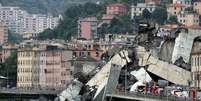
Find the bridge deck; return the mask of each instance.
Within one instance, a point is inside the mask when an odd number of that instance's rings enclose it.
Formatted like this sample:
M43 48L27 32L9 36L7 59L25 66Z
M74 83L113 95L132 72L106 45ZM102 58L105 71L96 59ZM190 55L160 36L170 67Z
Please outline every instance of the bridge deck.
M0 89L0 94L24 94L37 95L37 94L42 95L56 95L60 93L62 91L60 90L47 90L33 89L26 90L24 89Z
M140 101L162 101L166 100L171 101L191 101L191 99L183 98L171 97L173 96L169 97L171 96L166 97L164 96L148 95L143 94L131 93L114 93L112 94L107 94L106 97L110 99L110 100L114 98L115 99L122 99L130 101L137 101L135 100Z

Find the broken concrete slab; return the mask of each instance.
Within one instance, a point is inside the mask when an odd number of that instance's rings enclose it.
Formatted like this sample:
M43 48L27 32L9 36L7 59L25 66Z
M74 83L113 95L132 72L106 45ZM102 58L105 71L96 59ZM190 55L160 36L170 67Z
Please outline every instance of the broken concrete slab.
M125 65L130 62L131 62L131 61L128 56L128 52L127 50L123 50L119 52L121 54L117 54L111 58L111 60L105 65L103 67L94 77L90 80L89 81L86 85L88 85L92 87L92 86L96 86L98 89L95 95L94 99L96 99L97 96L99 96L99 94L103 91L105 86L108 82L109 74L110 74L111 66L114 64L120 66L118 67L122 67L120 69Z
M191 80L191 74L190 72L179 67L175 65L171 64L170 64L167 62L162 61L157 58L152 56L148 51L147 53L145 49L143 49L145 48L140 46L135 50L137 51L137 55L139 59L139 64L140 66L144 66L148 65L148 69L147 70L152 73L160 77L169 81L170 82L181 85L188 85L188 81Z
M193 43L195 38L199 36L201 36L201 30L199 29L184 29L180 31L182 32L178 34L180 35L176 38L175 43L175 44L172 56L172 63L176 63L175 62L178 58L183 57L184 61L187 63L189 62L191 50L192 50Z
M144 68L140 68L139 70L132 71L130 74L134 76L135 76L136 79L141 82L150 82L152 79L148 73L146 72Z
M62 91L59 95L59 101L67 101L65 100L72 101L81 101L80 96L79 98L79 93L83 85L81 82L75 79L68 87L66 90Z
M102 69L88 82L87 85L92 86L97 86L101 85L101 82L102 84L104 80L108 78L111 66L113 64L119 65L123 67L123 66L127 64L127 62L131 62L131 61L128 56L128 52L126 51L121 51L123 52L125 56L124 57L119 55L120 54L117 54L114 56L112 58L106 65L104 65Z

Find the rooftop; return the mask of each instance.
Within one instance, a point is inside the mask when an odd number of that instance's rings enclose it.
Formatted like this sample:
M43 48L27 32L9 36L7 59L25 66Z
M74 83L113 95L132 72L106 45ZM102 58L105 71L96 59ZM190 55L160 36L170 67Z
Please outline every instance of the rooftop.
M115 6L126 6L124 4L118 3L114 3L116 4L111 4L106 7Z
M98 62L98 61L91 57L87 56L82 56L78 57L74 60L77 61L81 61L94 62Z
M185 7L185 5L178 3L173 4L169 5L169 7Z
M155 7L157 5L154 3L139 3L136 5L132 5L132 7Z
M88 17L86 18L79 18L79 21L98 21L96 17Z
M177 24L168 24L160 26L160 28L166 28L171 29L178 28L180 26Z
M201 26L197 25L193 25L189 26L184 26L183 28L196 29L200 29L201 31Z

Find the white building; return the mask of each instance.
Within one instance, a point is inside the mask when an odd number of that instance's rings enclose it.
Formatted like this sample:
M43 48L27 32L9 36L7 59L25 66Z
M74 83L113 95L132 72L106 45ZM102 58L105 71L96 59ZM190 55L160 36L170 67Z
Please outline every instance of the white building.
M133 20L134 16L138 16L142 15L143 11L145 8L150 12L152 13L155 9L156 8L156 4L154 3L147 3L149 4L142 3L138 3L136 6L134 5L131 6L131 17Z
M18 7L1 6L0 4L0 21L5 23L12 32L20 34L32 33L37 33L41 32L46 29L49 28L53 29L54 28L58 25L59 19L59 17L55 17L47 15L35 14L30 14L23 10Z
M8 7L10 6L6 7L0 6L0 20L6 24L8 26L10 30L16 33L20 32L21 26L18 25L22 25L23 21L22 23L22 19L25 12L26 14L26 12L22 10L18 7Z

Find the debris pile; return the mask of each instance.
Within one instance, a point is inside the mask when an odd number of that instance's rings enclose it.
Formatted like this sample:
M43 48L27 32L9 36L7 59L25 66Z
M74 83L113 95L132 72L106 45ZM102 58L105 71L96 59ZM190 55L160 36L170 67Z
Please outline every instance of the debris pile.
M139 31L134 43L136 43L130 47L124 47L116 49L117 50L113 49L112 55L105 55L105 57L108 62L106 63L100 68L94 72L88 73L92 76L86 75L78 76L77 80L83 83L76 85L70 85L60 96L65 93L64 98L70 101L100 101L104 100L107 96L107 94L110 94L118 92L136 93L147 94L162 96L171 96L185 98L189 97L190 91L189 89L191 77L190 69L190 65L185 61L187 57L183 58L184 54L172 54L179 49L176 45L181 42L177 42L181 36L177 34L184 31L183 30L175 29L175 31L171 31L171 35L164 35L165 37L169 37L171 38L158 37L156 32L156 28L146 24L141 24L139 27ZM176 59L174 56L180 56L175 62L171 62L173 57ZM73 89L71 88L76 87L75 91L69 93L69 89ZM167 50L170 55L164 53L163 50ZM78 100L73 99L76 95L80 99ZM168 39L172 45L164 45L168 43ZM167 57L158 56L164 54L166 54L162 56L169 56ZM154 51L156 51L156 55L153 55ZM167 46L171 46L168 48L163 48ZM86 79L79 79L81 78L88 78ZM178 40L175 42L172 40ZM178 35L171 36L175 34ZM111 54L109 50L108 53Z

